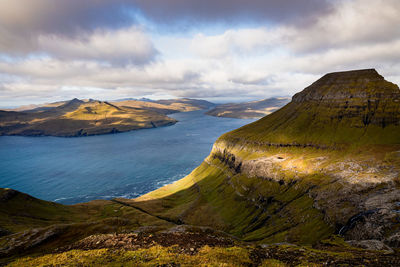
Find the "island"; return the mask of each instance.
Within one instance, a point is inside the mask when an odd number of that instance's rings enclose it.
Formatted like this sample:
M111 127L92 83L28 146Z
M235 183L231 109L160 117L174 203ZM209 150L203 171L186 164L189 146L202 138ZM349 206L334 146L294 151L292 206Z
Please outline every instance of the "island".
M150 102L133 100L109 102L90 99L86 100L80 100L75 98L69 101L64 101L40 105L23 107L13 110L0 110L0 135L43 136L75 137L124 132L133 130L166 126L176 124L176 120L165 115L167 114L204 109L214 105L204 100L184 99L169 100Z
M246 102L238 103L232 103L219 105L212 109L206 112L207 115L219 117L238 118L244 119L253 118L259 118L267 115L277 110L289 102L291 98L285 97L281 97L277 98L270 98L257 101Z

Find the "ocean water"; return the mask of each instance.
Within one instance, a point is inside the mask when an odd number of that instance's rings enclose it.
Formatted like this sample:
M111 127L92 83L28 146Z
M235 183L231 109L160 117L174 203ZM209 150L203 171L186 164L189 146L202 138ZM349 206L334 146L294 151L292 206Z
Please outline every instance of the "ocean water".
M172 126L134 131L116 134L73 138L0 136L0 187L11 188L27 193L35 197L66 204L85 202L96 199L109 199L117 197L133 198L175 181L185 176L198 166L209 153L215 140L222 134L254 121L250 119L241 119L219 118L204 115L204 110L169 115L180 121Z

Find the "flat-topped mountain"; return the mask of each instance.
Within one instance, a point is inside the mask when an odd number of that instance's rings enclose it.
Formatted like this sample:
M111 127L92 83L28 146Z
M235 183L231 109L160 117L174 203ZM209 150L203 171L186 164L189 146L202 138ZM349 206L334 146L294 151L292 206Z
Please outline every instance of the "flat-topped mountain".
M291 100L285 97L281 97L279 98L271 98L255 101L239 103L223 104L216 107L206 112L207 115L215 116L219 117L240 118L244 119L247 118L259 118L272 113L286 104Z
M252 142L278 144L300 144L330 146L344 144L400 144L400 91L398 86L386 80L374 70L360 70L354 71L331 73L324 76L301 92L294 95L291 102L276 112L242 128L225 135L223 139L242 140L246 142Z

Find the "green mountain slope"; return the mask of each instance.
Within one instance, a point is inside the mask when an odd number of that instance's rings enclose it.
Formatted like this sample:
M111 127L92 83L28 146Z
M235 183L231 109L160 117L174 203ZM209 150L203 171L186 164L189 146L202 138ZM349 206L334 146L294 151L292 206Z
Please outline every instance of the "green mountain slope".
M176 183L134 200L136 204L147 210L187 223L211 226L228 232L246 240L262 242L288 242L312 244L334 233L339 234L350 240L380 240L395 247L400 245L400 204L400 117L399 87L386 81L374 69L328 74L293 97L292 101L280 110L255 122L221 136L216 142L210 155L191 175Z
M327 74L307 88L293 96L292 102L276 112L258 121L224 135L221 139L237 142L241 140L246 143L250 142L270 144L287 144L316 145L327 146L345 144L400 144L400 91L398 86L387 81L374 70L360 70Z

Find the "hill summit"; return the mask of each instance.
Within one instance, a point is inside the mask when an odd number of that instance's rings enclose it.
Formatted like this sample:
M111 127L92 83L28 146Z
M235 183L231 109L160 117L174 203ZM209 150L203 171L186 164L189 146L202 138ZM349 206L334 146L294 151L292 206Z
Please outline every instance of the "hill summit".
M324 76L300 92L294 95L291 102L276 112L262 119L223 136L222 139L238 142L250 142L274 144L296 144L322 146L330 146L348 144L393 144L400 143L400 95L400 91L398 86L386 80L373 69L329 73Z

